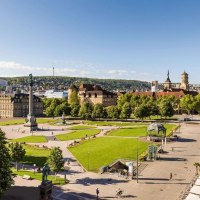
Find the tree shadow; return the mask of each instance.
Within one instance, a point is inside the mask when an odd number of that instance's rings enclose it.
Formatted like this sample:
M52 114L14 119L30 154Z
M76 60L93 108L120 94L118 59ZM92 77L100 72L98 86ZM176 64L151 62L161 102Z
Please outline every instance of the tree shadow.
M22 161L22 162L19 163L24 164L31 165L36 164L36 166L43 167L47 160L47 157L38 157L25 155Z
M179 139L175 141L179 142L196 142L198 140L187 138L179 138Z
M55 198L58 194L59 196L59 198L74 200L81 199L79 200L84 199L82 200L87 199L95 199L93 200L97 199L96 195L96 191L94 191L94 195L85 193L83 192L75 192L68 189L67 190L63 190L60 188L54 187L53 191L53 195ZM117 199L116 195L112 196L101 196L101 190L100 193L98 200ZM124 196L123 194L121 198L129 198L131 199L138 196L128 195L125 194ZM61 193L63 194L60 194Z
M97 185L95 184L103 185L107 185L121 183L126 183L130 181L128 180L119 180L110 178L94 179L87 177L86 177L82 179L78 179L77 178L76 183L86 185L84 186L93 185Z
M180 158L174 157L173 158L167 157L162 157L158 160L165 161L186 161L188 160L184 158Z
M1 198L1 200L35 200L39 199L39 188L37 187L33 187L17 186L12 186Z

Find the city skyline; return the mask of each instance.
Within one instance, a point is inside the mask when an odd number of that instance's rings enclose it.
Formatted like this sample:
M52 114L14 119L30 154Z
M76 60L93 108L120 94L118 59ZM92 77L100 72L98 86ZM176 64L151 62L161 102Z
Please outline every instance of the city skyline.
M115 79L125 79L147 81L157 80L163 83L166 79L168 69L170 72L170 78L172 82L180 82L181 78L181 73L185 70L189 75L189 82L193 84L200 83L198 76L200 72L199 64L200 60L198 53L200 51L199 28L200 15L198 10L200 3L195 0L191 2L187 0L179 1L162 1L154 0L150 2L146 0L140 1L115 1L111 0L93 1L88 0L82 1L78 0L74 1L49 1L45 0L41 2L29 1L21 0L20 2L10 1L0 1L0 24L2 31L0 33L0 61L1 77L8 76L27 76L30 72L35 76L49 76L53 74L53 65L55 68L55 76L66 76Z

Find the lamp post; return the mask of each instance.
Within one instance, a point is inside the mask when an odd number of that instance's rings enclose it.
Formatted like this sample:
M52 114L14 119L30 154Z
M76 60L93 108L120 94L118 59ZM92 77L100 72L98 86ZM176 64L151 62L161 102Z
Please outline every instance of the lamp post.
M35 172L36 164L33 164L34 170L34 174L35 176Z
M136 176L137 182L138 184L138 165L139 167L138 158L139 160L138 155L138 137L137 139L137 147L136 151L137 165L137 172Z
M88 152L88 172L89 170L89 160L90 152Z

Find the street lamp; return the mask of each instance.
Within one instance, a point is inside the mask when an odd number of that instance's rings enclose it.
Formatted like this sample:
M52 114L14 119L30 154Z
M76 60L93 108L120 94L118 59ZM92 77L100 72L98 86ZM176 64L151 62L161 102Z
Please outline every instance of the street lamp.
M36 164L33 164L34 170L34 174L35 176L35 172Z
M88 172L89 170L89 160L90 152L88 152Z
M137 147L136 151L137 165L137 172L136 176L137 182L138 184L138 165L139 167L138 158L139 160L138 155L138 137L137 139Z

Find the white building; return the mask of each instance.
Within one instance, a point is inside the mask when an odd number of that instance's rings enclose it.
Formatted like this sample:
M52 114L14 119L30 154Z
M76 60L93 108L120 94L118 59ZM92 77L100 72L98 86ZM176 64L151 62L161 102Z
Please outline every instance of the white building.
M152 81L151 86L151 92L158 92L158 81L156 80L157 81Z
M53 89L54 90L48 90L44 93L44 97L49 98L67 98L68 96L68 92L66 91L57 91Z
M7 86L8 84L8 82L6 80L0 79L0 86Z

